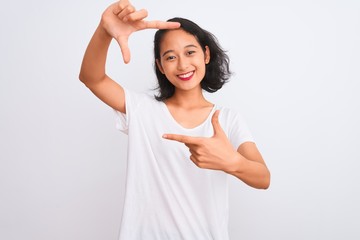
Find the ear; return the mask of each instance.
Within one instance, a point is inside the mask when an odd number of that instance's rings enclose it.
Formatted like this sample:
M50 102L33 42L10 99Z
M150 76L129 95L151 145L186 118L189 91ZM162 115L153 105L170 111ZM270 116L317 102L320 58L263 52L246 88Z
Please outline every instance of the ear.
M161 73L164 74L164 71L162 67L159 59L156 59L156 64Z
M208 46L205 46L205 64L208 64L210 61L210 50Z

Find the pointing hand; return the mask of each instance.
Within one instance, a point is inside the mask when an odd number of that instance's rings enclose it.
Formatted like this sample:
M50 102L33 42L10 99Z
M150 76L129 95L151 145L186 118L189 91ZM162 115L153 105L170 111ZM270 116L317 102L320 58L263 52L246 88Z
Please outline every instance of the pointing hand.
M191 154L190 158L198 167L202 168L218 170L228 171L233 164L236 164L238 154L231 144L221 126L218 119L220 110L216 110L212 117L212 123L214 132L213 136L209 138L201 137L193 137L184 135L172 134L164 134L163 136L165 139L177 141L184 144L188 147Z

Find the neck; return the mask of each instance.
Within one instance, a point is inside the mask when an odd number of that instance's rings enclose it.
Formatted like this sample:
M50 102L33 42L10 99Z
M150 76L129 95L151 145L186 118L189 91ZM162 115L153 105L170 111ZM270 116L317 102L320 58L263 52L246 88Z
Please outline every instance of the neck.
M195 91L186 91L176 90L173 96L166 100L165 104L189 109L202 107L212 105L211 103L206 100L202 92L202 89Z

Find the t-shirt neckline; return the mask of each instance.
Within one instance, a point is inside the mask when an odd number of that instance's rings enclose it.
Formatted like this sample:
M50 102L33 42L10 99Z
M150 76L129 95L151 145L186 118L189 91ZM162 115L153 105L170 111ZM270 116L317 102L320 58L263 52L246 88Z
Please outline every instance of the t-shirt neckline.
M214 103L213 106L210 112L207 117L203 122L196 126L192 128L187 128L180 124L173 116L169 110L165 102L161 101L161 104L164 111L170 120L176 125L180 128L185 131L192 131L200 128L208 122L211 118L215 111L217 107L216 103L215 105Z

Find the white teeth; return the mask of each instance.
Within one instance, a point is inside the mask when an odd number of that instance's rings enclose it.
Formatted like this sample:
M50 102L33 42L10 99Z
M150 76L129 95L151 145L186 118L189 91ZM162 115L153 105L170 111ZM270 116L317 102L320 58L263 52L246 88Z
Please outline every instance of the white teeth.
M193 75L193 72L189 72L189 73L181 75L179 75L179 77L184 78L191 77L189 76Z

